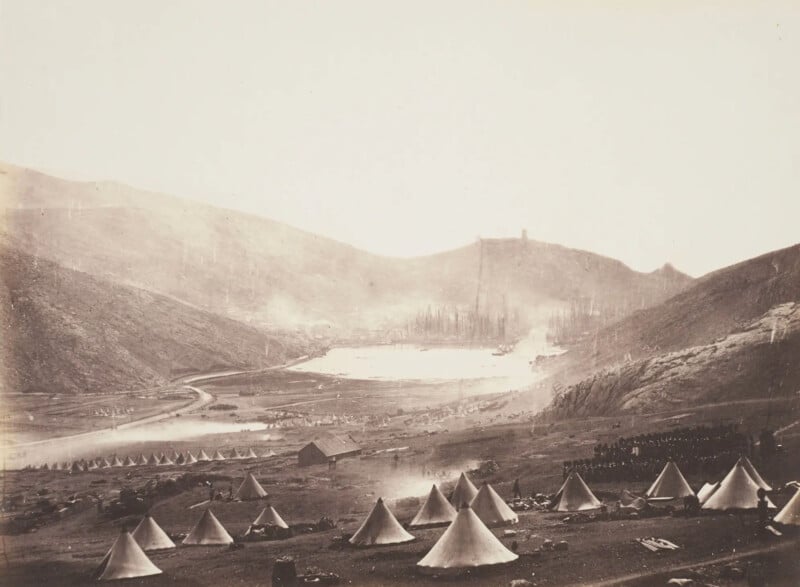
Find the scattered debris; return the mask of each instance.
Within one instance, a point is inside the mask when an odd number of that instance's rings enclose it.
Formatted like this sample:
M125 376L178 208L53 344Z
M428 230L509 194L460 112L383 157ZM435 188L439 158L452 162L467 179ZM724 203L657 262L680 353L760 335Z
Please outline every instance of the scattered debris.
M667 540L658 538L650 537L652 538L640 538L634 539L647 549L653 552L661 550L675 550L680 548L679 546Z

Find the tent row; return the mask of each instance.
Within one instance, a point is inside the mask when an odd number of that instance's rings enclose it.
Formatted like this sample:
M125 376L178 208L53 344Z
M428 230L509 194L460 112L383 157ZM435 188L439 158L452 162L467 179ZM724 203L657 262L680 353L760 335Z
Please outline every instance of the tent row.
M95 573L95 578L99 580L113 580L147 576L161 574L161 570L153 564L146 553L176 549L176 544L148 513L131 533L123 530L102 561ZM199 520L182 541L183 546L228 546L235 541L210 509L206 509ZM284 529L290 528L272 505L267 504L253 522L251 526L273 526ZM237 495L258 489L266 495L260 484L250 475L242 484Z
M409 524L408 529L447 526L446 530L417 564L421 571L438 574L454 573L468 569L512 562L519 557L504 546L489 528L516 523L519 518L490 485L485 483L479 489L462 473L448 501L436 485L432 486L427 498ZM98 572L99 579L119 579L161 573L144 553L176 546L150 516L146 516L132 534L122 533L104 559ZM697 494L704 509L750 509L756 507L759 491L770 487L743 456L720 483L704 486ZM352 546L365 547L404 544L415 540L414 536L402 526L383 500L379 498L365 519L348 541ZM602 503L594 495L578 473L573 471L564 482L553 500L552 509L559 511L578 511L600 507ZM694 494L676 464L670 460L646 493L648 499L673 499ZM183 545L228 545L234 540L209 508L183 541ZM773 520L778 523L800 525L800 489ZM264 499L269 495L252 475L248 474L236 494L237 499ZM287 525L272 505L267 505L250 526L266 525L289 529Z
M231 459L238 460L245 460L274 457L276 453L271 449L265 452L260 457L251 447L248 450L240 453L237 449L233 449L226 457L219 448L210 456L202 448L196 456L190 451L182 452L174 451L171 455L163 453L157 454L152 452L150 456L143 455L122 457L115 455L109 458L103 457L88 460L80 460L69 462L57 462L50 465L46 463L41 466L40 470L57 470L75 473L115 467L182 465L191 465L199 462L222 461Z
M163 573L149 558L145 552L163 551L176 548L176 544L148 513L141 521L132 533L123 529L121 533L101 562L95 573L95 578L99 580L115 580L155 575ZM224 546L232 544L234 540L210 509L206 509L200 519L183 540L181 544L189 546ZM270 524L285 528L289 528L272 506L268 505L255 520L254 524Z
M742 456L722 481L713 484L707 483L695 494L675 462L670 459L653 483L645 493L645 500L654 501L680 499L696 495L703 510L722 511L756 509L759 501L758 493L760 489L767 492L772 490L771 486L764 480L747 457ZM561 512L574 512L595 509L601 507L602 503L592 492L577 471L571 471L556 495L551 506L553 510ZM775 508L771 501L766 497L768 507Z

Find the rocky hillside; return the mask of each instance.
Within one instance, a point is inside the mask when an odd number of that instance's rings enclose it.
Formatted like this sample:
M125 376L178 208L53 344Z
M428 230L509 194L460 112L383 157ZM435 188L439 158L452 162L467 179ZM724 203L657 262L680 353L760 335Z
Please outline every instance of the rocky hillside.
M652 411L699 404L757 398L789 396L800 392L800 302L790 302L777 305L749 324L714 342L656 355L650 358L631 361L603 370L571 387L554 401L548 413L558 417L576 417L614 414L627 411Z
M0 249L0 308L3 330L0 359L3 376L0 383L4 391L82 392L87 391L117 391L158 385L186 372L233 368L258 368L276 364L309 352L309 343L293 334L271 334L148 291L120 285L60 266L52 262L9 249Z
M589 337L572 353L574 362L582 364L589 368L600 368L628 360L653 356L693 346L709 344L717 339L746 326L777 305L800 300L800 244L784 249L775 251L719 270L699 278L689 287L663 303L638 311Z
M620 262L586 252L522 239L486 241L441 254L411 259L385 258L266 219L106 182L71 182L7 165L0 165L0 197L7 205L0 227L0 237L7 245L94 276L160 293L235 319L283 326L321 323L343 328L373 328L397 325L428 305L473 306L478 285L478 272L482 271L481 296L484 304L509 305L522 309L534 319L544 321L551 309L579 297L598 304L611 303L627 312L653 305L684 289L693 280L673 269L640 274Z

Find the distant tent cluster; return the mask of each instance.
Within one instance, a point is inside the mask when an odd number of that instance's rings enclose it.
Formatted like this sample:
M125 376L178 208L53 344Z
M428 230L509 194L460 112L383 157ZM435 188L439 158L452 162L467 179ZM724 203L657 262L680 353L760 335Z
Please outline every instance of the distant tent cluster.
M94 578L102 581L123 579L155 575L163 573L150 559L146 553L175 549L177 545L149 514L146 514L132 533L123 529L95 572ZM210 509L206 509L182 541L184 546L225 546L233 543L234 539ZM264 499L268 494L252 474L248 474L240 486L236 496L242 499ZM290 528L272 505L268 504L254 521L253 525L270 525L285 529Z
M196 455L189 451L184 452L176 451L169 453L151 453L149 457L144 454L122 457L117 455L86 460L84 459L66 462L45 463L38 468L42 470L51 470L75 473L118 467L192 465L199 462L222 461L231 459L240 460L251 460L276 456L275 452L270 449L264 452L259 456L252 447L240 453L238 449L232 448L226 457L220 449L215 450L210 458L203 448Z

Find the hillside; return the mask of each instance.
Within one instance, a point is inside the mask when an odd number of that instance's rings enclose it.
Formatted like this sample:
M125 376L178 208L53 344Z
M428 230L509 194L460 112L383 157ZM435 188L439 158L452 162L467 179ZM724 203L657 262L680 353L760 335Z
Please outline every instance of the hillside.
M268 335L254 328L147 291L111 283L17 251L0 248L0 301L4 334L2 340L2 388L7 391L40 391L53 392L118 391L158 385L185 372L232 368L258 368L280 363L309 352L309 343L297 337L282 334Z
M628 411L647 412L692 406L707 403L790 396L800 393L800 315L800 302L790 302L776 306L744 328L709 344L692 347L626 363L603 370L571 387L554 401L548 412L555 417L580 417L615 414Z
M709 343L747 325L777 305L800 300L800 244L735 264L699 278L692 286L661 304L637 312L600 332L577 351L579 355L588 358L590 363L602 366L622 361L628 353L634 359Z
M553 404L553 414L564 416L614 413L624 410L644 411L686 404L791 394L800 387L797 358L800 352L800 244L745 261L704 276L684 291L660 304L637 312L598 332L550 364L565 392Z
M7 207L0 237L10 246L96 276L166 295L241 320L284 326L327 324L337 328L386 328L401 325L422 308L432 305L473 307L481 268L481 303L497 310L506 305L522 310L528 320L541 325L553 310L578 297L613 305L625 313L660 302L685 288L693 280L677 271L635 272L620 262L590 253L524 239L488 240L445 253L412 259L383 258L267 219L105 182L72 182L8 165L0 165L0 194Z

